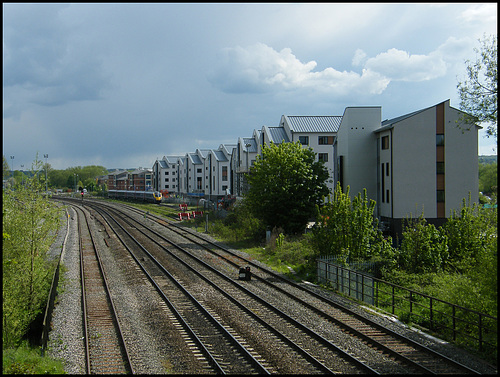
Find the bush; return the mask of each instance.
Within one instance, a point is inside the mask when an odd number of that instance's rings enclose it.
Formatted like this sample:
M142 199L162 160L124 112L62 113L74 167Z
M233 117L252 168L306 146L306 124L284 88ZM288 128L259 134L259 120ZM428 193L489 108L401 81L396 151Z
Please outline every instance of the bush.
M3 190L3 243L2 247L3 275L3 309L2 316L3 348L10 347L17 345L26 333L31 322L44 310L53 272L53 266L47 261L46 254L53 240L59 225L59 211L56 207L40 194L44 189L37 178L35 173L23 186L19 185L15 190Z

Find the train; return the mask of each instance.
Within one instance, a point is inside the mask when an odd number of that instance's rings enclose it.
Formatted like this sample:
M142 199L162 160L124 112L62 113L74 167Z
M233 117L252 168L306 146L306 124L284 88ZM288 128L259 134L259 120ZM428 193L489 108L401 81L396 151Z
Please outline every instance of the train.
M138 191L116 190L108 190L108 198L127 200L135 200L142 201L159 204L161 203L163 198L161 193L157 191Z

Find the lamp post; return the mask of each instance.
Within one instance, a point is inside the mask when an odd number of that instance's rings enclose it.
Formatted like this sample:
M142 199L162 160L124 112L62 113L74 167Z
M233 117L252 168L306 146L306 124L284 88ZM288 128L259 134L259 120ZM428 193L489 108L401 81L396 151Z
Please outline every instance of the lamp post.
M46 193L47 195L48 187L48 179L47 181L48 176L47 172L48 168L47 164L48 154L44 154L44 158L46 159L45 169L46 177L45 184L46 182Z
M14 156L10 156L11 161L12 177L14 179L13 173L14 171L14 161L13 163L14 159Z
M249 151L248 149L251 145L252 144L248 143L246 145L245 143L246 151L246 169L247 173L246 173L248 176L249 172L248 155ZM248 190L248 180L246 176L245 179L245 194Z

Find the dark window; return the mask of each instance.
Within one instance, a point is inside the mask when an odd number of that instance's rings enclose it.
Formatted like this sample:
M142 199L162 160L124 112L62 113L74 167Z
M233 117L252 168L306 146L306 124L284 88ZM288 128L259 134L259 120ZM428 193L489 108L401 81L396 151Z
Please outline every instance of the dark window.
M332 136L318 136L318 144L321 145L332 145L334 137Z
M307 136L299 136L299 142L303 145L309 145L309 137Z
M443 190L437 190L437 200L438 204L440 202L445 202L445 191Z
M389 149L389 136L383 136L382 139L382 149L384 150Z
M437 134L436 137L436 146L444 146L444 141L445 143L444 136L443 134L442 134Z
M318 156L318 161L324 162L328 162L328 153L319 153Z
M384 171L384 163L382 163L381 166L381 178L382 186L381 195L382 203L386 202L385 201L385 186Z

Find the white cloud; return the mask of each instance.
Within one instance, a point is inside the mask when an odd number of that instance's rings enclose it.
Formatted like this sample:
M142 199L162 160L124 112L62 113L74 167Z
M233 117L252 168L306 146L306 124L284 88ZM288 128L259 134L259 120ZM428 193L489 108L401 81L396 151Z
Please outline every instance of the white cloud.
M210 78L211 82L222 91L230 93L259 92L266 92L280 90L310 89L323 92L327 92L334 95L351 95L355 92L363 93L380 94L387 86L389 82L386 78L370 69L363 70L361 75L355 72L340 71L330 67L318 72L313 72L317 65L315 61L303 63L293 55L290 48L285 48L278 52L263 43L259 43L246 48L238 47L225 49L220 59L219 66Z
M355 66L359 66L363 64L366 59L366 54L363 50L359 49L357 49L352 60L352 65Z
M461 13L460 19L468 23L481 23L485 24L491 22L497 22L497 3L488 3L486 4L476 4L472 5Z
M381 74L393 80L402 81L424 81L440 77L446 74L446 64L440 53L434 52L427 55L420 55L416 54L412 55L405 51L399 50L395 48L391 48L386 52L380 53L375 57L367 60L365 67Z

